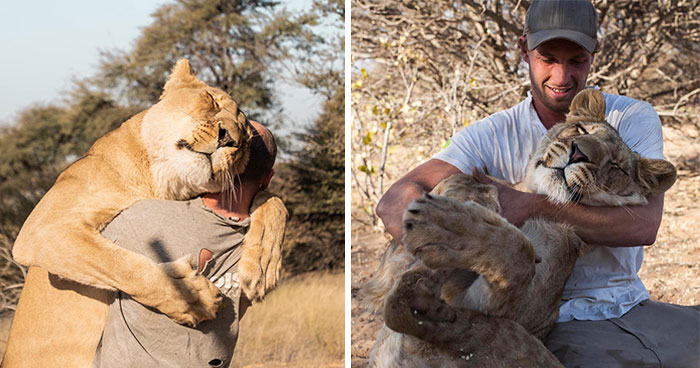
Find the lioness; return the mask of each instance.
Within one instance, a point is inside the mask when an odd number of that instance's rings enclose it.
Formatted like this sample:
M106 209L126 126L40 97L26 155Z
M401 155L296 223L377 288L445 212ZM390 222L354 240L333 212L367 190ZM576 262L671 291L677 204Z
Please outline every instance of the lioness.
M546 337L557 318L563 288L577 258L587 247L568 226L543 219L530 220L518 229L499 216L498 194L494 186L480 184L468 175L455 175L446 179L427 194L411 203L403 217L403 247L393 243L385 254L377 274L365 286L363 292L366 303L374 310L383 310L385 323L372 350L369 365L377 367L455 367L469 365L477 367L562 367L555 356L547 350L540 340ZM600 92L588 88L574 98L566 121L551 128L530 159L525 183L530 191L547 195L550 201L557 203L577 202L593 206L645 205L647 196L664 192L676 181L675 167L667 161L642 158L627 147L613 128L605 122L605 102Z
M124 291L142 304L156 308L178 322L192 326L214 317L221 301L218 289L191 267L191 260L185 259L160 265L145 256L121 249L99 233L115 216L138 200L150 198L184 200L203 193L232 190L236 174L242 172L248 160L248 148L251 137L249 122L233 100L222 90L208 86L196 78L187 59L181 59L174 67L158 103L133 117L95 142L87 154L66 169L28 217L14 244L13 255L18 262L30 266L11 329L3 367L90 367L104 325L106 312L114 290ZM250 300L261 298L276 282L279 273L281 236L275 224L287 213L279 199L263 194L255 199L250 229L244 243L240 271L243 290Z

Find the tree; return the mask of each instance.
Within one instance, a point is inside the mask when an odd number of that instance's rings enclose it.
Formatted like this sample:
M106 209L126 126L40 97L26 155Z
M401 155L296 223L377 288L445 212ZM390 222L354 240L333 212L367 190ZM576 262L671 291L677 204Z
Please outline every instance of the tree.
M292 161L282 166L283 186L278 188L290 210L290 219L283 259L285 271L293 274L305 271L342 268L344 264L344 169L344 107L345 95L342 87L337 89L333 97L324 104L323 112L311 127L307 128L305 132L298 135L298 139L303 143L303 148L295 153Z
M312 16L317 19L325 19L325 22L319 22L315 28L322 28L314 32L318 35L316 42L312 43L310 52L295 53L292 68L295 82L311 90L324 96L326 100L332 99L338 87L344 85L344 20L345 8L343 0L314 0L311 12Z
M276 104L273 83L279 76L274 73L276 63L289 59L291 50L302 52L309 49L318 39L307 27L316 23L310 14L294 16L285 10L274 12L279 3L275 1L259 0L234 1L222 0L179 0L174 3L163 5L152 15L154 19L150 26L144 28L133 49L129 51L103 52L100 72L95 81L99 86L115 93L131 105L149 106L157 102L168 74L176 61L184 57L189 58L200 79L229 93L242 107L249 117L271 124L278 118L270 112Z
M344 106L343 39L344 3L340 0L314 0L311 12L318 19L325 19L326 23L318 22L316 33L327 35L313 45L310 53L296 53L291 61L296 82L325 97L325 101L322 112L313 125L295 136L302 148L292 152L291 160L277 166L278 178L275 192L280 192L290 212L290 220L285 244L283 262L285 272L290 274L323 269L341 269L344 264L344 165Z

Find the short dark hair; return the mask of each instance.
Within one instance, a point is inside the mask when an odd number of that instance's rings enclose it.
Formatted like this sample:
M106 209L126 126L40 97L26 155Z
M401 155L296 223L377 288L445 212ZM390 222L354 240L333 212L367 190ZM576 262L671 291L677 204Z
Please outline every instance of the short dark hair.
M265 178L272 169L276 159L277 147L274 137L270 131L265 129L265 132L261 135L259 131L253 127L252 129L253 133L249 148L250 156L249 161L240 177L242 181L250 182L253 181L259 181Z

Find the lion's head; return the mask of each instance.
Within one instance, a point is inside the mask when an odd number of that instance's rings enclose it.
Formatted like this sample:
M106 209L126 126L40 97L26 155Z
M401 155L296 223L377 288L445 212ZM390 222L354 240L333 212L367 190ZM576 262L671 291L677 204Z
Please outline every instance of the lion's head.
M195 77L188 60L182 59L177 62L165 86L159 102L150 108L143 118L141 130L143 142L150 142L145 146L151 166L157 192L165 197L183 199L205 192L216 192L232 188L236 174L242 173L248 161L248 149L252 135L250 125L246 117L227 93L217 88L210 87Z
M602 93L593 89L585 89L576 96L572 102L566 121L556 125L550 129L538 147L529 164L526 180L528 188L534 192L547 195L550 200L557 203L578 202L588 205L645 205L647 201L646 197L652 194L663 193L676 181L676 168L668 161L644 158L629 149L619 136L616 130L605 121L605 102Z

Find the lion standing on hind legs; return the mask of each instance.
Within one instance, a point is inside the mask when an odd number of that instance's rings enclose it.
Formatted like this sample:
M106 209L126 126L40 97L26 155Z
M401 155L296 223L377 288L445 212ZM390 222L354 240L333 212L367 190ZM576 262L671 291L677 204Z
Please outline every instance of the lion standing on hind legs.
M208 86L195 77L188 60L182 58L174 67L158 103L133 117L95 142L86 155L65 170L27 218L14 244L13 255L17 261L30 267L11 328L2 367L87 367L91 365L104 325L108 306L115 290L122 290L141 303L159 310L179 323L194 326L215 316L221 302L220 290L192 268L190 259L185 258L165 264L156 264L145 256L122 249L101 235L100 231L123 210L142 199L188 199L204 193L233 190L235 176L242 172L248 161L248 149L251 136L250 124L235 102L222 90ZM276 284L280 268L281 229L276 225L286 210L278 198L262 192L254 201L250 228L243 244L239 271L243 291L250 300L259 300Z
M542 219L529 220L518 229L499 215L498 193L494 186L477 183L471 176L461 174L447 178L427 194L411 203L403 217L403 247L395 243L385 252L377 274L363 287L364 301L374 311L383 311L385 323L371 352L370 365L376 367L461 367L562 367L557 359L542 343L556 321L563 288L578 256L586 252L587 245L580 240L569 226ZM566 121L550 129L530 160L525 181L530 191L547 195L550 201L561 204L573 201L592 206L621 206L646 204L646 196L665 192L675 182L676 170L668 161L643 158L629 149L605 119L605 101L600 92L588 88L575 97Z

